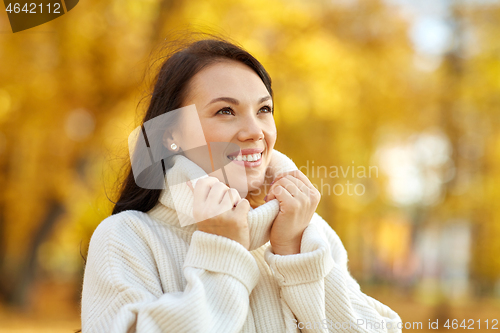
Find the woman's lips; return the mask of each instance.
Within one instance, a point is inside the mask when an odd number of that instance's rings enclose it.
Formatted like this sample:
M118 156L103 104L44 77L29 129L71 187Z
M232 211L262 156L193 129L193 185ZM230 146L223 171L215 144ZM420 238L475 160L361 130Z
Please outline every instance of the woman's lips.
M262 158L264 149L260 148L246 148L248 149L243 149L239 152L233 153L227 156L231 161L237 164L242 165L246 167L254 167L258 166L262 164Z

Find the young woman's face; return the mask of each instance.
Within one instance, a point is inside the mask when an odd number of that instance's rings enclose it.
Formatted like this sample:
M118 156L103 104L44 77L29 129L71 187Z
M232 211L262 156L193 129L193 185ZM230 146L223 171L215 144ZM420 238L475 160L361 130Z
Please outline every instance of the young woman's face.
M273 102L270 95L260 77L249 67L239 62L233 61L223 61L208 66L195 75L190 82L187 96L183 104L188 105L195 104L204 134L206 142L225 142L235 144L241 149L239 157L233 148L224 154L227 163L233 166L237 165L238 169L246 171L246 184L249 192L259 190L264 182L266 170L270 163L271 153L276 141L277 134L273 114ZM213 170L205 170L208 174Z

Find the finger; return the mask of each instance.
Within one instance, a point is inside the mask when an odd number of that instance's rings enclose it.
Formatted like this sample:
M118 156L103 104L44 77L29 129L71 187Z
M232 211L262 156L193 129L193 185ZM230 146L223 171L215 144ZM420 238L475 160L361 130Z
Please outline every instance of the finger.
M223 183L221 182L217 182L219 183L214 184L210 190L207 200L210 204L217 205L221 203L226 193L229 189L229 187Z
M302 186L307 192L308 189L302 182L294 177L291 176L282 178L275 183L273 185L266 197L266 202L275 198L276 196L276 190L277 192L281 186L290 193L294 197L300 200L306 198L307 194L302 192L302 190L296 185Z
M281 185L283 187L294 197L296 197L302 194L301 190L299 188L296 183L300 183L300 181L299 180L295 178L295 182L290 179L291 178L285 177L279 180L277 184Z
M267 202L275 198L277 198L277 194L282 191L287 191L292 197L296 196L298 192L300 192L293 183L284 181L284 179L280 179L278 182L273 185L273 187L267 195L266 198L266 202ZM292 189L292 184L295 188L296 189Z
M269 201L273 199L278 199L280 203L286 201L293 200L294 198L290 192L284 187L282 185L278 184L272 192L268 194L267 201Z
M242 213L248 214L248 213L250 209L250 205L247 199L241 199L234 209L236 213Z
M218 208L221 213L231 209L235 206L234 205L232 200L232 196L230 190L227 190L224 195L218 207Z
M194 191L194 189L192 184L190 180L189 179L186 183L189 188L190 188L193 193Z
M205 202L207 198L212 186L220 181L217 178L213 177L205 177L207 178L199 179L195 185L194 190L194 201L197 202Z
M275 182L280 179L288 175L294 176L295 177L300 180L308 187L312 190L314 187L314 186L308 178L299 170L292 170L294 171L285 172L281 174L278 174L275 178Z
M225 206L227 205L230 208L232 208L236 206L241 199L237 190L236 189L232 189L230 188L225 194L222 200L221 204Z
M307 196L309 195L310 191L309 187L303 183L303 181L299 179L292 175L286 175L285 177L281 178L277 183L282 182L282 185L286 185L284 186L288 189L287 185L286 187L287 182L283 183L284 180L287 180L291 182L296 185L296 186L301 192ZM296 196L294 193L290 192L292 195Z
M310 198L315 202L319 203L320 199L321 199L321 195L316 186L308 179L306 175L299 170L296 170L292 172L292 176L294 176L301 180L307 187L309 191L303 191L306 196Z
M232 198L232 202L233 206L235 206L242 200L240 195L238 191L236 189L232 188L231 187L230 192Z

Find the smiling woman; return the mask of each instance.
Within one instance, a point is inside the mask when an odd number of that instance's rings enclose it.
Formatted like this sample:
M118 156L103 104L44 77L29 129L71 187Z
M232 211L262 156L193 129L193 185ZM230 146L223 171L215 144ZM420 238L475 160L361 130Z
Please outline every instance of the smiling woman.
M245 169L249 198L254 208L261 204L254 193L259 192L262 200L264 192L260 190L264 184L265 174L271 160L271 154L276 141L276 128L273 116L273 107L269 79L269 90L254 69L241 62L228 59L211 65L195 75L189 83L185 105L195 104L198 111L201 126L207 142L228 142L236 144L241 150L234 152L228 156L237 165L243 165ZM214 170L205 170L208 174ZM186 157L192 159L187 153ZM233 174L237 173L227 170Z
M88 332L298 332L302 329L318 332L327 332L338 326L353 332L372 331L358 324L371 322L376 332L399 332L400 318L394 311L363 293L348 271L346 251L336 233L315 211L320 200L320 193L289 158L274 149L277 135L274 119L273 93L269 76L261 64L241 47L222 39L213 37L193 42L180 49L165 61L160 69L143 124L151 148L157 142L168 157L156 163L164 170L161 189L142 188L131 169L111 216L101 222L91 239L85 272L82 296L82 331ZM194 117L176 116L159 131L148 132L150 121L175 111L194 111ZM224 149L217 150L212 143L225 143ZM208 148L208 154L200 153L204 147Z

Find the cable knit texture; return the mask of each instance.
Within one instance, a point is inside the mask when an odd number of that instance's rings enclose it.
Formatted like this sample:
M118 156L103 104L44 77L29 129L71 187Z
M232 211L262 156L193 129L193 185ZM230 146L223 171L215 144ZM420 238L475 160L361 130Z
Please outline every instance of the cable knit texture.
M193 194L184 182L206 175L201 168L183 156L175 156L173 167L167 171L166 180L168 184L175 184L175 190L163 190L157 205L147 213L129 210L109 217L100 223L91 238L85 270L82 297L82 332L143 332L302 332L401 332L401 320L397 314L385 305L361 292L359 285L349 273L345 248L334 230L316 213L303 233L300 254L281 256L273 253L269 240L269 230L279 210L279 202L275 199L249 211L248 218L251 246L249 252L239 243L224 237L198 231L192 221ZM280 152L273 150L270 170L288 171L297 169L294 163Z

